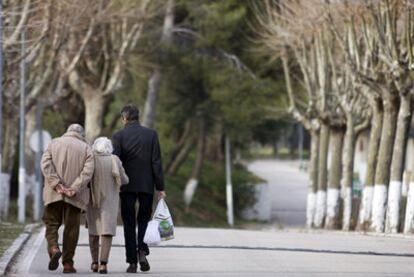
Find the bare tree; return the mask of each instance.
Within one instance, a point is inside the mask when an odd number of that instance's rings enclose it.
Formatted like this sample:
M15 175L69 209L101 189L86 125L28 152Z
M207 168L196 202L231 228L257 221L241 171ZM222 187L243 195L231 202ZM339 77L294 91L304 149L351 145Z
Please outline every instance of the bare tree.
M304 3L293 2L283 3L267 1L264 6L264 11L257 9L258 33L266 49L282 60L289 101L289 111L293 118L302 124L311 133L311 156L309 170L309 190L307 204L307 227L313 226L322 227L326 211L327 167L327 159L329 140L329 121L326 116L328 107L327 96L329 92L330 77L329 68L324 66L327 62L327 53L318 32L317 23L318 14L321 10L318 1L312 1ZM300 69L302 75L300 79L306 93L294 92L291 80L292 75L288 60L293 57Z
M390 180L392 159L397 127L397 117L399 106L398 90L395 84L390 64L385 57L389 56L391 52L395 51L394 34L390 33L393 22L389 21L394 16L390 17L391 7L399 6L401 2L391 1L386 1L382 3L375 4L371 3L352 3L352 5L343 5L342 13L336 13L344 17L340 23L336 24L331 15L330 20L331 26L340 42L346 58L358 83L368 86L370 91L381 97L383 112L383 124L381 130L381 136L375 173L375 185L372 198L372 191L368 185L364 191L361 221L365 223L369 209L368 205L371 198L373 202L371 227L377 231L383 231L387 199L387 193ZM371 105L377 111L375 101L370 101ZM342 31L334 26L343 26ZM380 124L374 124L371 126L378 128ZM396 157L395 161L401 161L400 157ZM396 170L401 168L401 166L395 166ZM371 150L376 151L374 145Z
M2 176L0 202L0 219L4 219L8 216L10 176L15 160L16 145L19 130L16 126L19 119L16 115L18 112L18 106L20 94L18 65L22 58L35 70L41 66L45 66L42 70L38 72L35 86L30 85L27 92L30 97L35 97L44 86L51 70L51 62L44 63L40 66L39 57L43 55L43 47L50 34L51 24L50 25L52 1L35 2L30 0L17 2L13 1L5 1L3 9L4 30L3 47L4 56L5 60L3 82L4 90L3 99L6 104L3 116L3 122L4 138L2 147L3 153L1 171L6 173ZM22 32L27 33L25 42L26 46L26 52L21 54L18 50L21 42L21 36Z
M71 7L70 13L80 13L79 24L70 29L66 46L60 54L61 64L61 69L68 77L68 82L73 90L82 97L85 107L85 126L87 139L90 141L97 137L102 131L103 117L108 101L121 86L121 82L123 78L127 61L126 54L134 49L142 33L144 25L152 15L153 2L146 0L136 1L113 2L109 1L75 1Z

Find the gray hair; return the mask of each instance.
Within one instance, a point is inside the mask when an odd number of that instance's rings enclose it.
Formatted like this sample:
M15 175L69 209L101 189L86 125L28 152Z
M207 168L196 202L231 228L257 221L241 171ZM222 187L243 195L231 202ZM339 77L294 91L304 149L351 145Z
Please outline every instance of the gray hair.
M106 137L100 137L95 140L93 145L92 148L95 153L106 154L112 154L113 150L112 142Z
M84 138L85 136L85 131L83 127L79 124L72 124L68 127L67 132L75 132L83 136Z

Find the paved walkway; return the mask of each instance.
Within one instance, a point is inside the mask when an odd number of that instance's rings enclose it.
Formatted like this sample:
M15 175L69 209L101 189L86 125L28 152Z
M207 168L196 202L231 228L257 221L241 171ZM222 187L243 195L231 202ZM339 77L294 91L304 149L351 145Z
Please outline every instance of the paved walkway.
M259 231L183 228L176 228L176 239L163 243L161 247L151 248L151 254L149 258L152 268L146 276L268 276L353 276L370 277L393 276L414 276L414 238L370 236L337 232ZM33 236L25 248L11 272L11 276L53 276L60 275L62 270L61 265L56 272L48 272L47 267L48 260L43 230L38 234ZM132 276L124 273L126 268L123 244L122 229L120 226L111 253L109 265L109 273L113 276ZM75 258L78 275L85 276L97 276L89 271L90 257L87 241L87 231L82 227L81 237Z
M220 229L186 228L176 228L176 239L164 243L159 247L152 247L149 259L152 269L146 276L198 276L276 277L311 276L315 277L326 276L374 277L393 276L414 276L414 236L400 236L388 237L381 235L365 235L353 233L318 231L305 231L301 228L281 230L277 229L264 231ZM272 199L272 218L289 227L302 227L305 221L306 185L306 174L298 171L294 165L277 161L257 161L249 165L250 170L269 182L270 192ZM62 267L53 273L47 270L48 257L44 237L44 228L37 234L33 235L23 250L9 274L13 276L55 276L61 274ZM109 262L109 275L114 276L132 276L124 272L126 268L122 227L118 227ZM83 226L75 260L79 276L97 276L89 271L90 259L87 231Z
M307 173L298 170L299 165L295 162L275 160L257 160L248 165L249 170L269 183L269 189L272 205L272 221L282 225L285 227L304 227L306 223L306 206L308 185Z

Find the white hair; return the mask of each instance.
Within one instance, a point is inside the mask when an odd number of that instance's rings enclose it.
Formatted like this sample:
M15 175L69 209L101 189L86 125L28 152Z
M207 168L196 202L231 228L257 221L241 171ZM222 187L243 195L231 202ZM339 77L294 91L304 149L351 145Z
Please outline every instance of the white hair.
M112 154L113 150L112 142L106 137L100 137L95 140L93 145L92 148L94 152L102 154Z
M68 127L67 132L75 132L83 136L83 137L85 136L85 132L83 127L79 124L72 124Z

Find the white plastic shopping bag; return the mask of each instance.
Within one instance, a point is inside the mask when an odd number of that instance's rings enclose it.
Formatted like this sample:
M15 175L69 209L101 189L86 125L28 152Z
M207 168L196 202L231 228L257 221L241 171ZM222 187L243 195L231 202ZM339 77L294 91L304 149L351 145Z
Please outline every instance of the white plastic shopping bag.
M150 246L156 246L160 244L161 240L159 229L159 221L155 220L151 220L148 224L147 229L145 233L144 240L144 242Z
M153 216L153 220L155 220L159 222L159 227L158 227L160 234L161 240L166 241L164 240L169 240L174 238L174 227L173 223L172 218L167 205L164 199L160 199L157 205L155 212Z
M158 203L152 219L149 223L144 237L144 242L150 246L154 246L159 245L161 241L169 240L174 238L174 227L173 223L172 218L167 205L164 199L160 199Z

